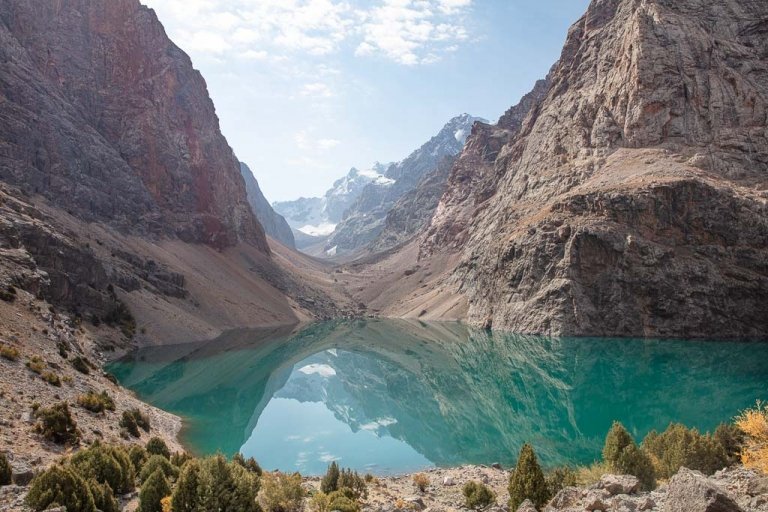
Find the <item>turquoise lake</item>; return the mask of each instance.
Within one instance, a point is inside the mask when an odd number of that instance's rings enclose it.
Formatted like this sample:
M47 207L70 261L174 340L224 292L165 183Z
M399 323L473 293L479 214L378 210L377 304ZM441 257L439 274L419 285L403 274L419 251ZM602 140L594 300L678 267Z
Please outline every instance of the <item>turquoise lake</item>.
M555 338L494 333L471 329L461 324L392 320L360 320L317 324L298 330L236 330L210 342L142 349L108 366L108 370L143 400L184 418L182 441L196 455L239 452L256 458L264 468L320 474L331 460L360 471L385 474L467 463L514 463L521 443L531 442L545 465L588 463L599 458L604 437L613 420L621 420L638 440L652 429L664 429L672 420L709 431L760 399L768 399L768 343L590 338Z

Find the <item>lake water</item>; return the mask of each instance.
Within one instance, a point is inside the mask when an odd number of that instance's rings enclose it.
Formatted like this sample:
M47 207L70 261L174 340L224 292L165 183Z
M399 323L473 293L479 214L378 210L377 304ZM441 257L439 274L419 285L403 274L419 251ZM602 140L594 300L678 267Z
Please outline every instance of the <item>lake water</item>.
M362 320L316 324L296 332L252 330L233 331L212 342L144 349L110 365L109 371L147 402L184 417L183 443L196 454L241 452L258 460L264 468L320 474L331 460L360 471L385 474L466 463L514 463L522 442L531 442L545 464L588 463L600 457L603 439L613 420L621 420L637 438L674 420L709 431L760 399L768 399L768 343L587 338L553 338L492 333L470 329L460 324L389 320Z

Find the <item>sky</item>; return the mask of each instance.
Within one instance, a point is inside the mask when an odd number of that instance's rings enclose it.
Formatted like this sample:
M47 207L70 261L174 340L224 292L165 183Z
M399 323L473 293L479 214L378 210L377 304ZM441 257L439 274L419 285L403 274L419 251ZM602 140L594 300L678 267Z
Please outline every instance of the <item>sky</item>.
M336 179L346 174L351 167L368 168L375 162L399 161L439 131L449 119L464 112L493 121L521 98L558 58L569 26L585 12L589 0L141 0L155 10L171 39L190 56L195 67L202 72L217 110L223 133L239 158L251 167L267 199L274 201L322 195Z

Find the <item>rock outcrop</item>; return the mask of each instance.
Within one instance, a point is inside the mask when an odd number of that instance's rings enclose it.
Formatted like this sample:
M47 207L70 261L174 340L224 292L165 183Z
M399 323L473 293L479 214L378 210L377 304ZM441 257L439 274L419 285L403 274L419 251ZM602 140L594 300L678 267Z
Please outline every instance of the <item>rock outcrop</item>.
M255 177L250 168L244 163L240 161L240 170L245 183L247 198L250 205L257 219L268 235L290 248L296 248L294 236L290 227L286 220L274 210L263 194Z
M571 27L561 58L518 111L505 114L497 126L476 125L456 165L421 247L421 259L447 250L460 251L462 261L449 281L468 298L471 323L524 332L577 335L717 337L762 337L768 333L764 304L768 301L768 108L768 3L747 0L594 0L583 17Z
M0 178L30 194L39 194L83 220L105 222L125 231L142 235L171 236L220 248L245 241L268 253L265 236L248 205L238 162L223 136L203 78L193 67L188 56L169 40L153 11L134 0L68 0L60 2L31 2L12 0L0 4L0 139Z

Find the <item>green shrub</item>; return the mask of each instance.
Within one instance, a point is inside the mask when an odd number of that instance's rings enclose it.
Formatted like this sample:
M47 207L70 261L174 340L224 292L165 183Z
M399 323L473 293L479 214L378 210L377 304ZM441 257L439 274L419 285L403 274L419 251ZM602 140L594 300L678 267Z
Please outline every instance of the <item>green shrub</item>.
M541 507L547 502L550 497L547 483L534 451L532 447L527 443L522 446L516 466L510 477L509 484L509 491L510 497L509 506L510 510L517 510L521 503L527 499L531 500L537 508Z
M236 463L229 463L221 454L201 460L193 459L184 464L182 471L174 490L171 507L174 512L218 510L234 510L246 512L255 512L259 511L255 498L259 488L259 480L257 476Z
M5 453L0 452L0 486L4 485L8 485L12 483L12 469L8 461Z
M9 285L3 289L0 289L0 299L7 302L12 302L16 300L17 296L17 291L15 287L11 285Z
M123 412L119 425L121 427L125 429L128 433L134 437L140 437L139 427L146 432L149 432L150 428L149 418L138 409L134 408Z
M708 434L702 435L695 429L688 429L684 425L671 423L663 433L650 432L643 441L643 448L651 455L658 477L666 479L670 478L682 467L700 471L706 474L711 475L717 470L729 465L728 455L723 445L712 436Z
M14 361L18 360L20 354L18 350L14 347L5 345L0 345L0 357L10 361Z
M152 455L147 459L142 468L140 474L140 480L143 482L157 470L160 469L166 478L175 479L178 474L178 470L170 463L168 459L160 455Z
M365 482L356 471L354 472L350 469L342 469L339 474L338 485L338 490L343 489L349 489L352 493L352 498L356 500L363 498L367 498L368 494L367 487Z
M359 512L361 507L358 502L354 498L347 495L341 490L335 491L328 495L328 511L351 512Z
M112 488L108 485L104 483L100 483L93 479L88 481L88 486L92 495L96 509L101 512L119 512L119 508L118 503L114 496Z
M115 300L111 307L103 317L103 321L108 325L112 327L119 327L126 337L131 338L135 334L136 324L134 317L126 305L118 300Z
M177 468L181 468L185 463L193 458L189 453L183 451L181 452L176 452L171 455L170 460L171 464Z
M320 488L323 493L329 494L334 491L338 490L338 483L340 475L338 464L333 460L328 467L326 473L321 480Z
M58 444L75 444L79 438L79 433L76 422L72 417L67 402L61 402L49 408L41 408L36 411L35 414L39 421L36 427L37 431L41 434L48 440Z
M80 451L71 457L70 463L80 476L87 479L92 479L101 484L107 484L114 494L124 494L130 492L134 487L135 474L128 456L123 448L103 445L97 443L86 449Z
M139 512L162 512L161 500L171 494L171 489L165 475L162 470L158 468L148 476L141 487L139 495ZM160 457L163 460L170 465L167 460Z
M243 455L238 452L233 457L232 461L237 464L243 467L247 470L259 476L261 476L263 472L262 468L260 466L254 458L252 457L245 459Z
M148 458L148 454L142 445L132 445L128 453L129 458L136 474L139 474L144 464Z
M70 360L70 362L74 369L79 372L86 375L90 373L90 364L87 359L80 356L77 356Z
M486 486L481 483L473 481L469 481L463 486L462 491L465 498L466 507L472 509L480 509L488 507L495 502L496 498L495 494Z
M100 413L106 410L113 411L115 410L115 403L111 396L105 390L100 393L90 391L87 393L77 397L77 401L78 405L85 409L95 413Z
M165 442L161 439L157 437L152 437L147 443L146 450L149 455L160 455L170 460L170 451L167 446Z
M628 446L635 444L633 438L620 422L614 422L606 437L602 453L604 461L612 465L618 461L623 450Z
M330 500L329 495L321 491L316 491L311 497L309 501L309 510L312 512L330 512Z
M26 505L37 511L47 510L51 505L64 506L68 511L87 512L96 512L95 503L90 489L86 482L71 469L56 465L43 472L32 480L29 492L26 498Z
M746 436L745 434L737 425L722 423L716 428L714 435L715 440L722 446L726 454L728 464L733 465L739 463Z
M61 381L58 375L52 372L44 372L41 377L44 381L48 383L57 387L61 387Z
M552 497L558 493L561 490L567 487L572 487L577 485L577 476L575 471L571 468L567 466L561 466L549 470L545 475L546 482L549 496Z
M272 473L264 473L262 477L261 493L259 495L259 501L265 512L297 512L301 510L304 491L301 485L301 476L297 473L290 475L278 472Z

